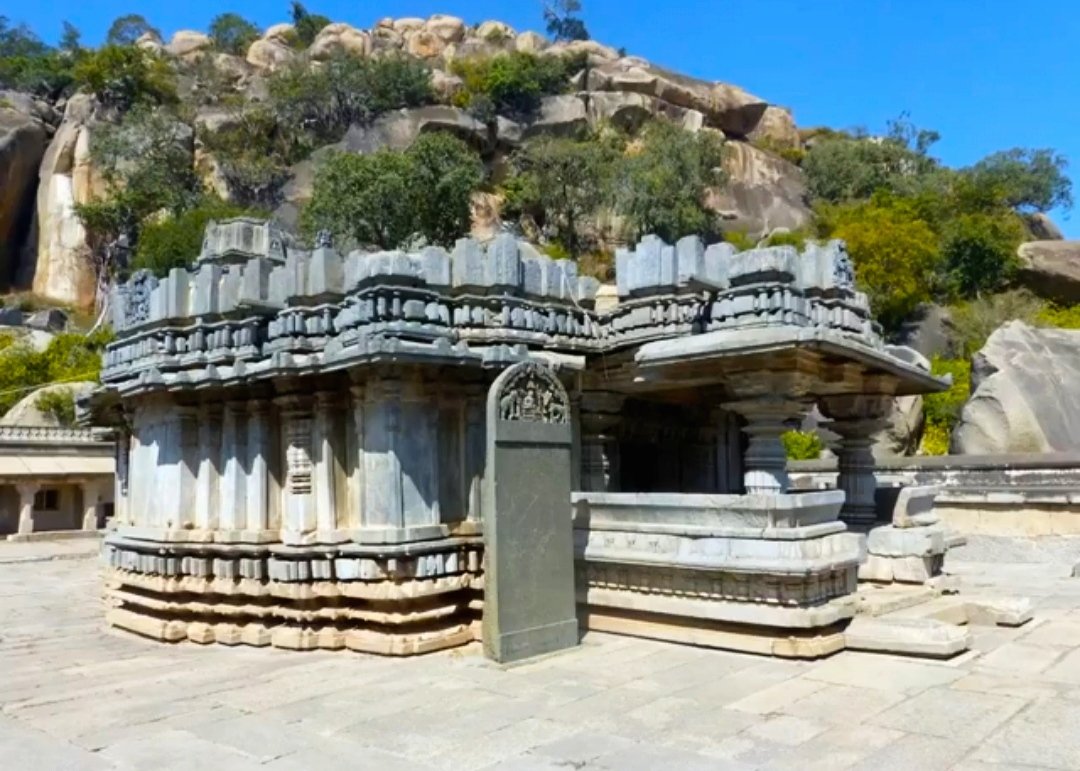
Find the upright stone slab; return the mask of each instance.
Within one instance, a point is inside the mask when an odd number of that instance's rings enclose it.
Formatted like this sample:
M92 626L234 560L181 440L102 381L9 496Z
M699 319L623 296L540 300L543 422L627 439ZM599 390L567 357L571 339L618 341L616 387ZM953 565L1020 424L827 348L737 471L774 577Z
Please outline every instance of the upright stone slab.
M485 655L499 662L512 662L577 645L578 633L574 589L574 563L571 506L571 426L569 420L569 400L563 387L547 365L524 361L509 368L497 378L487 395L488 430L484 530L487 558L483 628Z

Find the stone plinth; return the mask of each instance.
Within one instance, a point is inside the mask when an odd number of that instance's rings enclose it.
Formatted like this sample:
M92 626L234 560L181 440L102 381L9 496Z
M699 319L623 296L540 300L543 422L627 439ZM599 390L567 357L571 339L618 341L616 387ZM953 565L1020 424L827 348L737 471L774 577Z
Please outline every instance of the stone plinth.
M842 628L855 612L856 571L863 556L861 537L848 532L838 517L844 499L841 491L791 495L609 494L580 492L574 495L579 609L588 628L788 657L817 657L843 648Z
M946 552L951 546L960 545L963 541L950 534L933 513L934 501L939 491L933 487L907 487L900 491L895 505L892 523L871 529L867 536L867 559L859 568L858 579L878 583L927 584L941 576Z

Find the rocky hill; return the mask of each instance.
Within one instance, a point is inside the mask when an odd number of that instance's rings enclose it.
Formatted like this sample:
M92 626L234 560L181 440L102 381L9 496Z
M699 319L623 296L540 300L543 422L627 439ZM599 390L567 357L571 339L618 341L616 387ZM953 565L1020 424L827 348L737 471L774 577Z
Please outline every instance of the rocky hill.
M518 32L496 20L470 26L458 18L440 15L425 19L386 19L367 30L336 22L323 27L307 48L298 46L294 24L275 24L238 53L223 52L204 32L178 30L167 43L153 33L143 34L134 45L158 56L176 72L180 107L177 111L192 129L180 142L204 184L228 201L236 198L206 137L238 121L245 105L268 102L271 78L286 68L304 66L315 70L340 53L364 58L406 55L429 66L434 102L389 112L352 126L336 141L312 148L311 156L292 165L280 183L281 194L274 209L286 226L296 227L298 212L309 197L318 160L330 148L369 154L381 148L406 148L422 132L449 131L480 151L489 168L496 168L525 143L542 136L569 136L585 129L612 125L632 131L657 118L674 122L690 132L713 132L727 140L728 184L709 196L708 205L729 228L757 237L778 228L797 229L809 220L805 183L799 169L775 152L802 146L791 113L731 84L701 81L668 71L593 40L553 43L535 32ZM5 273L9 283L55 301L79 305L93 303L95 284L87 230L75 207L102 197L106 185L91 153L96 132L119 117L97 97L81 92L55 100L0 90L0 243L5 244ZM573 58L581 64L562 93L544 95L533 113L482 120L455 99L464 81L453 73L453 63L511 53ZM483 238L493 235L501 225L499 200L480 193L474 199L474 233Z

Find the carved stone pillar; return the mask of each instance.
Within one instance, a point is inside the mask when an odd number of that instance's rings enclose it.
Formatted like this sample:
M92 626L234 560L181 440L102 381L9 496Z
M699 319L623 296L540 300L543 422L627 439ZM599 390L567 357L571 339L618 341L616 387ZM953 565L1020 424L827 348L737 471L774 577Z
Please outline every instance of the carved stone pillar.
M747 423L742 430L750 440L743 459L743 481L746 494L778 494L787 492L790 486L790 480L787 470L787 459L781 436L793 421L799 421L809 408L809 403L798 399L770 396L764 396L726 404L724 407L741 415Z
M196 529L211 530L217 528L218 518L221 432L222 424L222 409L220 404L206 403L201 408L197 439L199 458L196 481L195 502L195 525Z
M269 463L271 446L269 428L269 405L263 400L255 399L248 402L247 445L247 459L246 466L248 470L246 492L246 529L256 531L266 531L269 527Z
M285 469L283 489L284 498L282 532L288 534L299 535L311 532L316 528L314 503L312 493L313 454L312 447L312 418L310 408L306 400L300 397L283 397L277 401L281 408Z
M337 505L335 464L336 466L334 439L338 425L338 403L335 393L321 392L316 395L316 404L312 428L313 470L312 482L315 499L315 508L316 530L328 534L337 528Z
M621 411L625 397L617 393L601 391L584 391L581 396L580 407L581 434L580 441L580 483L582 491L601 492L614 492L620 489L620 477L618 441L614 431L621 419Z
M219 498L219 529L233 531L242 530L246 523L246 498L247 486L243 465L246 441L244 421L246 414L246 402L230 402L225 406L221 431L221 463L222 467L221 486Z
M89 531L97 530L99 528L98 521L98 505L102 484L100 480L88 480L81 484L84 512L82 522L82 529Z
M350 473L348 485L349 491L348 513L345 519L345 526L351 529L359 528L364 518L363 514L364 484L364 452L363 447L365 427L365 390L362 384L350 387L351 400L350 404L351 420L349 427L349 439Z
M20 503L18 529L18 534L26 534L34 532L34 522L33 518L34 500L36 493L40 490L40 485L36 482L22 482L15 485L17 491L19 495Z
M853 529L867 529L875 524L876 516L875 495L876 491L875 460L872 452L873 436L884 427L892 399L891 395L877 394L859 394L828 397L821 401L821 409L824 415L831 419L826 427L841 437L836 448L838 473L837 487L845 492L846 498L840 517Z

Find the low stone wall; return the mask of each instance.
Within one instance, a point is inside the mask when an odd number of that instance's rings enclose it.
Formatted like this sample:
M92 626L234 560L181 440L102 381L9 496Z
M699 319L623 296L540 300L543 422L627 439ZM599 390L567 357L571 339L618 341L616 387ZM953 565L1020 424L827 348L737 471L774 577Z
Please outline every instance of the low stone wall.
M1080 535L1080 452L1038 455L970 455L927 457L900 457L879 461L876 472L878 520L885 523L890 517L899 488L913 485L938 487L940 491L935 502L935 514L952 530L961 534L1007 536ZM828 489L835 485L836 467L834 460L792 462L789 467L794 488L804 490Z

